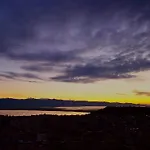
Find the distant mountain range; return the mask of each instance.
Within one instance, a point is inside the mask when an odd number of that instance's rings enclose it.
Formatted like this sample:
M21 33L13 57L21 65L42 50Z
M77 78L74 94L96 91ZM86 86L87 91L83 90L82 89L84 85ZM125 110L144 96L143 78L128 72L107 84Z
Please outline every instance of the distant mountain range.
M5 98L1 98L0 101L0 107L1 111L3 109L37 109L48 108L61 107L65 107L82 106L126 106L124 107L133 106L143 106L139 104L126 103L122 103L114 102L116 103L104 102L96 102L82 101L66 100L48 99L36 99L32 98L26 99L19 99Z

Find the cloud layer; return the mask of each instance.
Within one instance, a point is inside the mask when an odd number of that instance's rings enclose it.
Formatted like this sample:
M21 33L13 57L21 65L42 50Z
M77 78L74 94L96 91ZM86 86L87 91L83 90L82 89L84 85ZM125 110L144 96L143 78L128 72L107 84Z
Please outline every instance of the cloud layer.
M150 96L150 92L139 91L135 90L134 93L139 96Z
M34 74L28 73L22 73L8 72L3 72L5 73L0 73L0 79L3 80L4 79L5 80L9 79L7 80L17 80L29 82L38 82L34 80L38 80L38 81L42 80L40 81L45 80L41 78Z
M122 0L100 0L63 0L65 1L57 0L33 0L32 2L28 0L24 1L14 0L13 2L9 0L2 0L0 3L0 23L0 57L8 60L12 60L17 63L20 62L20 68L22 69L22 73L14 72L14 74L10 73L4 73L0 75L6 78L16 78L20 77L29 78L33 78L37 80L42 79L41 73L49 74L49 81L69 82L82 83L96 82L100 80L112 79L135 78L132 73L148 70L150 69L150 27L150 3L146 0L134 0L130 1ZM50 78L52 72L58 74Z

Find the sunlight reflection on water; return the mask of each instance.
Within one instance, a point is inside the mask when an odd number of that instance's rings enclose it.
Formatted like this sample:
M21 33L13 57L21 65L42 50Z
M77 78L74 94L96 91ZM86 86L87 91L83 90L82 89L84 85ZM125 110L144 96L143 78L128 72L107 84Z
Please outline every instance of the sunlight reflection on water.
M16 116L24 116L39 115L45 115L43 114L50 115L84 115L89 113L86 112L74 112L68 111L70 112L66 111L68 112L64 111L43 111L29 110L0 110L0 115Z

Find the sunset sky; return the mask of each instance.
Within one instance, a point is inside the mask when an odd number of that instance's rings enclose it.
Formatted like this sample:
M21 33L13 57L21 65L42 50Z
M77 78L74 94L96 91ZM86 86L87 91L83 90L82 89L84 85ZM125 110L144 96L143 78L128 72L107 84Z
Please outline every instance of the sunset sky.
M150 2L147 0L1 0L0 3L0 97L26 98L30 97L39 98L51 98L64 99L98 101L121 102L126 102L150 104Z

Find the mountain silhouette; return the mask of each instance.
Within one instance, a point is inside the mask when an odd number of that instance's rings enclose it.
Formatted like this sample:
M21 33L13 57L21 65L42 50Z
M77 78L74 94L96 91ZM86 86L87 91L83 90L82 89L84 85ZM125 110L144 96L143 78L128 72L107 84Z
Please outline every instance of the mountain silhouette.
M52 107L50 108L59 107L66 107L83 106L127 106L142 106L138 104L126 103L122 103L114 102L116 103L104 102L96 102L82 101L66 100L49 99L36 99L32 98L26 99L21 99L5 98L1 98L0 101L0 109L38 109L47 108Z

